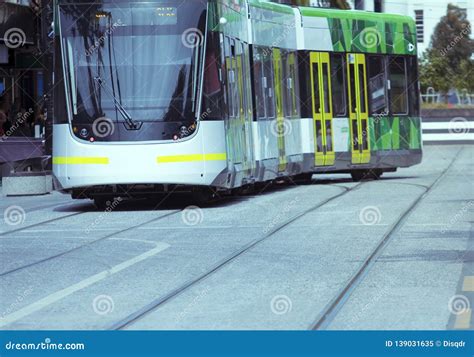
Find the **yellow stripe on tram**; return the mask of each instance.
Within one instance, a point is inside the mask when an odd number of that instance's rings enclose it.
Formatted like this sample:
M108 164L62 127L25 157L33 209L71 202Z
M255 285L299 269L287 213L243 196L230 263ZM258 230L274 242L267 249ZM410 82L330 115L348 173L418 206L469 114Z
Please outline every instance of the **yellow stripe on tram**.
M227 153L216 153L214 154L198 154L184 155L164 156L160 156L156 159L158 164L173 163L196 162L213 161L227 161Z
M109 158L105 157L54 157L53 160L53 164L56 165L108 165L109 163Z

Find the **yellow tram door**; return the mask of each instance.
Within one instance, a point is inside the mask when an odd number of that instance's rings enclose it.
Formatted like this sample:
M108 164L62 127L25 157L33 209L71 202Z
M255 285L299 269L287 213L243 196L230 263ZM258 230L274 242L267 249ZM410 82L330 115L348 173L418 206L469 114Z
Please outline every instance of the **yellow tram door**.
M240 164L243 170L248 171L252 168L251 161L253 160L252 156L248 151L247 135L249 135L246 123L245 99L244 82L244 65L242 47L236 40L225 37L224 51L227 74L227 81L228 115L229 118L226 127L226 136L228 156L228 160L234 164Z
M244 170L250 170L249 161L247 149L246 134L245 121L246 123L246 114L244 106L244 99L243 76L244 78L243 69L243 53L241 52L241 48L236 49L236 55L233 61L233 67L235 68L236 78L236 90L238 93L237 97L238 102L237 113L237 129L235 134L238 136L239 146L239 151L242 165Z
M286 158L285 135L285 129L283 105L283 91L282 87L283 73L281 53L280 49L275 48L273 49L274 73L275 93L276 109L276 126L278 138L279 164L279 171L281 172L286 169L287 162Z
M347 67L349 82L348 93L350 112L351 141L352 155L352 164L365 164L369 163L371 158L370 145L368 106L367 89L366 60L364 54L347 54Z
M330 58L329 53L320 53L314 52L310 54L310 61L311 85L313 108L314 129L315 149L315 166L333 166L335 162L334 141L332 126L333 114L332 103L330 65Z

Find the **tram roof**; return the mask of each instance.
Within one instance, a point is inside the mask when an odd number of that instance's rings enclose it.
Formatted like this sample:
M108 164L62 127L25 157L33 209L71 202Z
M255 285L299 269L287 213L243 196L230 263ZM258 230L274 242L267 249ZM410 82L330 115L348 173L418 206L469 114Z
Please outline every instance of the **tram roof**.
M326 8L314 7L295 6L277 3L266 0L248 0L250 6L261 8L280 13L293 13L293 8L297 7L300 11L303 17L318 17L332 19L364 21L379 23L394 23L398 24L405 23L409 23L411 31L416 32L414 19L408 16L385 13L379 13L357 10L346 10Z

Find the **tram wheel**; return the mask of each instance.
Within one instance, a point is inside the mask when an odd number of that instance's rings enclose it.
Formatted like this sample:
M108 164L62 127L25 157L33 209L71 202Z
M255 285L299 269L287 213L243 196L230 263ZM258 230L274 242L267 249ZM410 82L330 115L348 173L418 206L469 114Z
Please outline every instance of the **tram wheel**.
M370 171L368 170L357 170L351 172L352 180L355 182L365 181L371 179Z
M369 180L378 180L382 177L383 173L383 170L379 169L371 169L367 170L360 170L352 171L351 174L353 181L357 182Z
M372 178L375 180L380 180L384 173L385 172L381 169L372 169L374 170L369 170L370 173Z
M293 177L293 181L297 184L304 185L308 185L312 183L313 173L302 173L304 174L300 174Z
M201 188L197 188L192 191L192 199L195 204L199 206L204 206L210 203L216 198L216 194L212 191L212 189L205 187Z

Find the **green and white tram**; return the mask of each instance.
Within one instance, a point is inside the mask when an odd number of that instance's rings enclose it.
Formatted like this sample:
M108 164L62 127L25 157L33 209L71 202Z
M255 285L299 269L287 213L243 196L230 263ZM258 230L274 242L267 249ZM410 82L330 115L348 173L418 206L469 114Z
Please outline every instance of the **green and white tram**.
M315 173L339 172L352 174L357 180L368 174L379 176L384 172L417 164L422 160L421 125L417 76L416 27L410 17L354 11L290 6L258 0L164 0L148 1L98 0L94 1L58 0L56 12L55 113L53 155L54 174L61 188L76 198L101 198L113 195L161 192L174 189L198 190L209 187L223 191L288 176L309 177Z

